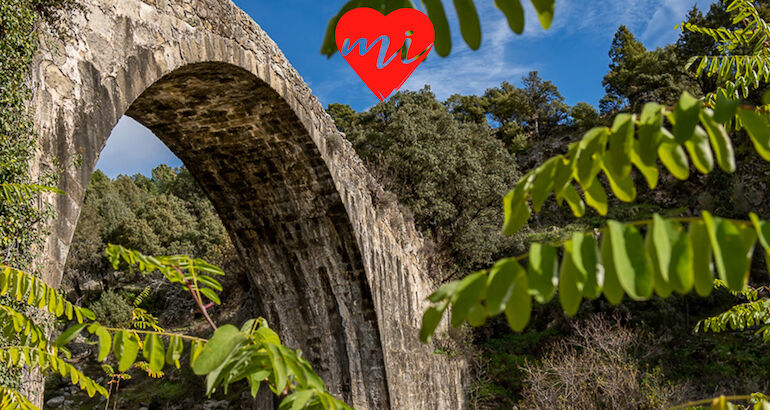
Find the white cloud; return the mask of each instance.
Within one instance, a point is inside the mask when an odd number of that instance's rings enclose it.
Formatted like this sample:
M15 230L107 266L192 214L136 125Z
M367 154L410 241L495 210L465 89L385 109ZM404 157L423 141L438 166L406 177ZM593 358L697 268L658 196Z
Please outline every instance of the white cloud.
M113 130L104 148L96 165L96 169L101 169L104 173L113 178L121 174L130 175L141 173L149 176L153 168L162 163L168 164L175 167L182 165L181 161L148 129L129 117L123 116Z
M601 38L610 38L620 25L626 25L649 48L655 48L677 40L678 31L673 28L684 19L688 11L694 5L705 11L715 0L607 0L600 1L581 0L562 0L556 2L555 19L550 30L543 30L540 26L533 8L529 2L524 2L527 15L527 26L523 37L540 37L579 33L583 35L588 34Z

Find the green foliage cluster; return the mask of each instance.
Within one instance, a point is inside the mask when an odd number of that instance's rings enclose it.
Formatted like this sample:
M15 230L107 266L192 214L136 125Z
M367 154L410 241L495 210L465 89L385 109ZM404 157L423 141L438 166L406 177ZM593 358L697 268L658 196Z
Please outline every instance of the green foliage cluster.
M91 178L65 267L63 287L73 291L75 297L88 301L93 296L88 290L89 282L95 281L107 288L121 288L122 276L113 275L114 269L102 253L110 242L151 254L192 254L235 273L240 272L234 249L224 228L213 207L188 171L183 168L175 169L162 165L153 170L153 176L149 178L142 175L121 176L113 180L97 170ZM175 290L163 291L164 298L156 298L152 295L147 295L148 303L152 304L154 299L161 299L167 316L179 316L186 306L190 307L187 298L181 299ZM146 286L141 280L132 285ZM141 289L125 289L137 292Z
M276 395L286 395L279 408L299 408L344 409L349 408L326 391L325 385L301 354L282 346L278 335L268 327L267 322L262 318L247 320L240 329L230 324L218 327L209 318L202 301L204 296L213 302L219 304L218 292L222 290L221 284L211 276L223 276L225 272L204 260L183 255L167 256L151 256L116 245L109 245L106 252L114 268L123 263L143 273L160 272L169 282L178 284L189 290L201 310L215 330L213 336L207 340L189 336L164 332L105 328L97 322L88 325L87 330L98 337L98 360L104 360L112 349L118 364L118 371L123 372L134 366L140 350L147 363L148 370L153 373L159 373L166 364L179 368L185 342L190 341L190 364L195 375L206 376L206 394L210 395L220 387L227 393L228 385L245 379L251 387L251 395L255 398L263 380ZM87 325L81 324L65 330L57 341L57 345L63 345L74 339ZM139 337L140 333L145 335L143 343ZM164 343L163 336L168 337L168 342Z
M504 191L519 175L512 157L507 153L502 143L492 135L486 124L464 123L456 120L428 89L415 92L400 92L366 112L355 113L350 107L332 104L329 110L360 156L367 161L386 188L396 194L399 204L405 205L412 214L418 227L432 238L444 252L449 253L455 271L483 265L504 252L512 250L513 242L500 235L487 235L500 223L499 214L495 209Z
M96 321L110 327L129 327L132 319L132 306L128 303L124 297L110 290L103 293L98 300L88 305L88 308L94 313Z
M29 66L37 49L37 34L34 26L41 16L49 25L55 25L59 13L70 11L76 6L73 0L10 0L0 3L0 189L2 196L0 209L0 262L21 268L30 268L34 257L33 250L41 245L43 234L43 223L54 215L52 208L46 205L38 206L38 194L42 191L56 191L55 189L31 184L29 165L38 143L27 105L32 93L29 87ZM8 386L18 386L18 375L12 370L3 369L0 373L0 384ZM43 176L41 183L49 184L57 177L53 174ZM0 345L14 342L0 337Z
M74 319L77 323L63 331L53 343L48 340L45 332L23 314L7 305L2 306L3 317L9 319L3 330L6 337L15 336L19 344L0 347L0 361L10 367L39 368L43 373L56 372L92 396L98 393L108 399L109 391L66 361L71 354L65 346L85 330L97 339L98 361L104 361L112 351L118 366L118 371L123 372L136 365L151 374L159 374L167 364L179 367L185 344L189 341L190 365L196 375L206 376L206 391L209 395L219 388L226 390L230 384L246 379L251 387L251 395L255 397L263 381L278 395L285 395L280 408L306 408L339 409L350 408L326 392L324 384L301 354L282 346L278 335L269 328L265 320L260 318L247 321L240 330L230 324L217 328L213 321L214 335L208 340L176 333L107 327L95 321L95 315L87 309L75 306L42 281L23 271L3 265L0 274L0 295L10 297L30 308L44 309L56 317ZM224 275L220 269L204 261L180 256L164 257L149 256L114 245L107 250L113 264L118 265L122 261L145 273L161 270L168 279L185 284L205 314L206 308L201 305L201 282L208 289L221 289L217 281L203 274ZM2 400L6 408L37 409L14 388L4 388ZM146 362L136 362L140 351Z
M683 30L712 37L720 55L710 56L692 57L688 63L687 68L698 62L695 75L715 78L721 87L722 95L731 98L749 98L751 89L758 89L761 83L767 83L770 79L770 68L767 63L770 56L766 43L770 37L770 29L754 3L743 0L733 0L726 5L725 11L732 15L731 24L735 29L725 27L711 28L685 21L680 25ZM712 102L717 98L717 93L711 93L707 98Z
M5 200L0 203L0 218L6 223L0 224L0 251L4 262L23 267L29 267L33 255L28 251L40 241L39 223L51 216L50 211L39 209L36 205L34 192L14 192L12 184L29 183L29 162L36 148L36 139L32 122L28 115L26 104L31 95L28 85L29 65L37 48L37 39L34 26L37 15L36 2L28 0L11 0L0 5L0 182L3 186L4 197L14 193L24 198L19 201L9 201Z
M759 242L769 256L768 225L755 214L750 215L751 222L718 218L703 210L701 218L665 219L656 214L653 219L628 224L610 220L605 228L594 232L574 234L572 238L557 246L534 242L528 255L501 260L494 267L446 284L428 298L433 304L423 316L422 341L429 340L445 311L451 311L451 325L458 326L465 321L474 326L482 325L488 317L504 313L513 331L521 331L529 321L533 298L540 303L548 302L557 291L564 312L569 316L576 314L583 297L594 300L602 295L612 304L619 304L626 295L635 300L647 300L654 293L665 298L675 291L684 295L694 287L701 296L712 291L715 270L728 289L738 292L746 289L755 244ZM588 131L581 140L570 145L566 155L555 156L523 177L504 201L506 221L503 230L510 235L521 229L529 220L532 210L538 212L552 192L559 203L566 201L577 217L584 216L586 203L602 215L607 214L608 200L600 172L618 199L629 203L636 199L636 187L631 175L636 170L652 191L660 178L657 159L678 179L686 179L691 175L687 152L694 168L706 175L718 165L725 173L736 171L735 155L728 129L743 127L757 154L770 162L770 120L765 110L733 100L730 82L723 77L715 99L702 101L685 92L671 109L656 103L644 103L641 115L623 114L616 115L612 127L598 127ZM764 307L742 306L703 323L720 331L728 324L740 327L742 321L756 324L755 312ZM751 19L761 19L752 2L737 0L726 6L748 27L752 27ZM746 65L735 78L749 78L748 87L757 88L756 73L746 75L742 70L762 67ZM729 399L722 397L712 404L720 409ZM528 261L526 270L518 263L526 257ZM680 222L690 223L686 231ZM753 23L754 31L762 24ZM735 48L721 47L722 52ZM645 237L637 227L647 231ZM689 31L700 31L690 26Z
M527 169L543 155L557 151L572 134L602 122L598 112L585 102L569 108L553 82L543 80L535 71L523 77L521 89L505 82L480 96L454 95L441 104L429 90L399 92L388 100L360 113L345 105L331 103L327 110L359 154L382 183L414 217L417 227L435 242L451 266L450 271L465 271L480 268L503 254L509 254L520 246L517 240L507 239L495 231L500 222L497 206L505 191L520 174L519 169Z
M337 23L343 15L354 8L363 7L373 8L386 15L399 8L416 8L415 2L411 0L349 0L334 17L330 19L321 49L321 54L331 57L337 52L337 46L335 42L335 32ZM452 0L459 22L461 35L468 46L475 51L480 47L482 38L481 25L474 0ZM445 57L450 54L452 46L451 33L447 16L442 0L421 0L422 5L435 28L435 48L438 55ZM494 4L505 16L512 31L518 34L523 34L525 25L525 15L521 0L495 0ZM555 0L530 0L543 28L547 29L551 26L554 16Z
M615 221L608 222L600 253L593 234L577 234L564 244L564 256L561 270L556 278L556 250L536 243L529 254L529 271L525 271L518 263L519 258L502 260L488 272L480 272L444 286L429 298L434 304L425 314L422 339L428 341L444 311L452 303L452 325L457 326L467 319L473 325L480 326L488 315L497 315L505 311L512 328L519 332L528 322L532 294L541 304L551 299L558 281L560 299L566 313L575 314L583 296L593 300L603 293L611 303L618 304L625 294L638 301L648 298L654 290L664 298L674 290L687 294L695 281L703 284L697 287L702 295L710 292L713 275L710 271L712 255L720 276L730 289L738 291L745 287L754 245L758 237L765 248L769 249L767 224L752 214L753 227L714 217L704 210L703 221L691 220L689 234L684 234L680 224L657 217L652 221L642 221L637 225L649 225L646 244L636 227ZM710 172L716 163L726 172L735 172L734 150L724 124L738 120L744 125L757 153L770 162L770 130L765 113L721 95L710 110L702 102L685 92L675 107L670 109L655 103L647 103L640 117L624 114L617 115L612 128L598 127L587 132L582 140L571 144L567 155L555 156L523 177L504 200L505 220L503 230L508 236L516 233L528 222L533 208L537 213L552 192L559 203L566 200L576 217L583 217L586 203L602 215L607 213L608 202L606 191L598 177L601 170L615 195L622 201L631 202L636 198L636 189L631 174L633 166L643 175L651 189L656 188L659 179L658 158L677 179L688 179L690 169L685 150L689 153L695 168L703 174ZM573 181L582 189L585 202L575 187ZM604 275L596 276L600 265ZM672 129L668 130L663 120L668 121Z

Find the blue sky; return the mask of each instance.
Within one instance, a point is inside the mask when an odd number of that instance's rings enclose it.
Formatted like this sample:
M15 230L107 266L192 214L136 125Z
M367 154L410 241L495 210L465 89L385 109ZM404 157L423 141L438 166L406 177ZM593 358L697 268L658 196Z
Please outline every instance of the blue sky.
M503 16L494 6L492 0L476 0L483 31L481 50L471 51L459 37L459 27L450 1L444 0L454 38L452 52L447 59L432 54L413 74L402 88L419 90L427 83L441 100L455 93L478 94L505 81L519 84L521 76L532 70L539 71L542 78L555 82L568 104L584 101L596 105L604 93L601 83L609 64L608 50L617 27L623 23L649 48L655 48L677 40L678 33L674 28L684 17L689 9L696 4L705 11L713 0L556 0L556 20L548 31L541 28L528 1L524 0L527 5L527 26L523 35L516 35L510 31ZM358 110L364 110L379 102L339 54L327 60L319 51L328 20L344 5L345 0L323 1L295 0L273 1L235 0L236 4L249 14L272 37L324 106L333 102L346 103ZM111 177L123 174L141 173L149 175L152 168L163 162L178 167L181 163L150 131L125 116L115 128L96 166Z

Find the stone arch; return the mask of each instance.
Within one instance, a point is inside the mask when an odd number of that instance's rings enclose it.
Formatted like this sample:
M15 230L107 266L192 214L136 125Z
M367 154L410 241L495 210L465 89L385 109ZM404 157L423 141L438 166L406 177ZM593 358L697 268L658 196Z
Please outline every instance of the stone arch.
M53 224L39 263L47 281L58 286L88 181L109 133L122 115L128 114L152 130L179 156L199 182L221 216L241 256L255 266L252 278L267 316L290 347L301 348L333 393L359 408L459 408L464 403L464 363L436 355L416 340L424 299L435 285L427 278L421 256L422 239L393 204L375 206L371 198L381 190L310 91L273 42L252 19L227 0L82 0L85 12L68 17L72 37L63 42L41 30L41 48L32 67L35 123L43 144L35 169L42 173L66 163L59 187L69 194L51 198L60 214ZM82 166L72 166L72 155L80 155Z

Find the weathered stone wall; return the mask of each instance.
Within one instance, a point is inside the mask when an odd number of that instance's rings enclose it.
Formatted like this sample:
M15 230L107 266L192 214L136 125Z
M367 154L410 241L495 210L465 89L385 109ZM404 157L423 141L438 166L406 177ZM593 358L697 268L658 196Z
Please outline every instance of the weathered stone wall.
M417 335L425 298L435 286L427 277L421 257L422 239L410 223L405 222L395 204L373 204L372 196L381 190L305 84L272 41L253 20L227 0L82 0L86 13L69 16L70 39L63 41L41 29L41 49L32 68L35 123L43 144L37 166L39 172L58 167L64 168L60 186L68 195L51 198L59 212L39 264L48 282L58 285L89 178L109 134L120 117L126 113L152 129L186 164L217 208L241 256L254 268L251 277L265 313L289 346L302 349L334 393L359 408L438 409L464 407L464 362L432 353L432 348L420 344Z

